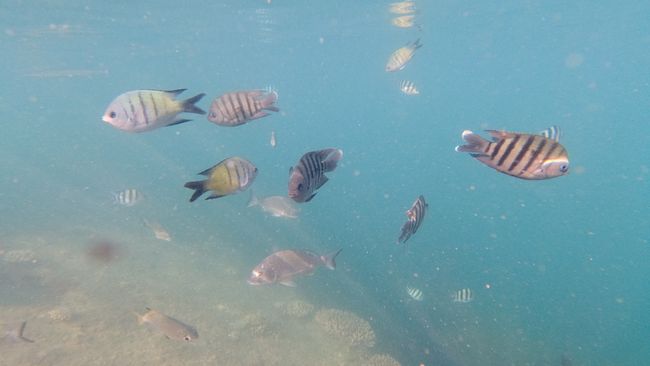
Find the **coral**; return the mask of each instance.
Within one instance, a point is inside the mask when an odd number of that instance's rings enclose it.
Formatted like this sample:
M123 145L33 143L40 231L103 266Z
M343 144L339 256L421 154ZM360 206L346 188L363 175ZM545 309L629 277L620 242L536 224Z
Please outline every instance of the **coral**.
M12 250L6 252L4 256L4 260L8 262L14 263L27 262L36 262L35 257L35 253L31 250Z
M390 356L386 354L376 354L364 361L359 365L364 366L400 366L400 363Z
M282 308L283 314L293 317L302 318L310 314L314 310L314 306L307 302L296 300L285 304Z
M374 332L368 322L351 312L335 309L321 309L315 315L315 321L329 334L345 339L349 344L369 347L374 346L375 338Z
M52 320L59 321L67 321L71 320L72 316L72 315L69 309L65 308L56 308L47 312L48 317Z

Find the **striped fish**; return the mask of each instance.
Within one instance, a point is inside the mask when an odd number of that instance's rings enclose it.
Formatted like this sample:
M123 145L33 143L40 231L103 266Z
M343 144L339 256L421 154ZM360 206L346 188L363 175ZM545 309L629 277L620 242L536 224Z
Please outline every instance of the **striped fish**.
M131 207L137 204L143 200L145 196L141 192L134 188L130 188L119 192L112 192L114 203L122 205L122 206Z
M414 20L415 16L413 15L402 15L404 16L399 16L392 19L391 22L394 26L401 28L409 28L413 26L414 24Z
M400 2L395 2L390 4L389 10L391 13L398 14L410 14L415 12L415 2L413 1L404 1Z
M473 294L470 288L464 288L459 290L452 294L452 298L453 302L463 303L467 303L472 301L473 299Z
M288 185L288 196L297 202L309 202L316 195L316 191L328 181L328 177L324 173L332 171L336 168L343 155L343 151L335 148L330 148L322 150L309 152L303 155L296 166L290 169L290 177Z
M418 89L416 87L412 81L404 80L400 83L400 89L404 94L409 95L418 95L419 93Z
M203 110L194 105L206 94L200 94L183 101L176 100L176 97L186 89L168 91L154 90L139 90L127 92L115 98L107 108L102 118L103 121L110 124L114 127L127 132L140 132L149 131L161 127L175 125L190 121L190 119L179 118L178 114L184 112L200 114L206 114Z
M279 112L279 109L273 105L278 99L278 93L270 88L266 90L255 90L237 91L224 94L216 99L212 102L208 116L208 120L218 125L225 126L236 126L244 124L252 120L264 117L270 114L267 111Z
M422 301L423 297L423 293L420 289L414 288L407 286L406 289L408 295L414 300L418 301Z
M425 201L424 197L420 195L413 204L410 209L406 211L406 215L408 219L403 225L401 229L401 233L398 239L397 243L405 243L412 235L416 233L423 221L428 205Z
M419 42L419 39L416 41L398 49L390 55L385 68L386 72L392 72L402 70L406 65L410 61L414 55L415 51L422 46Z
M476 159L498 171L521 179L536 180L553 178L567 174L569 167L568 153L564 147L559 143L560 129L554 126L543 132L539 135L490 130L486 130L492 137L493 141L489 141L468 130L462 132L462 137L468 144L455 147L457 152L468 152Z
M197 174L207 176L207 180L187 182L184 186L195 191L191 197L190 202L194 201L208 190L214 193L205 199L214 199L246 190L253 182L257 174L258 170L250 161L239 157L230 157L218 163L212 167Z

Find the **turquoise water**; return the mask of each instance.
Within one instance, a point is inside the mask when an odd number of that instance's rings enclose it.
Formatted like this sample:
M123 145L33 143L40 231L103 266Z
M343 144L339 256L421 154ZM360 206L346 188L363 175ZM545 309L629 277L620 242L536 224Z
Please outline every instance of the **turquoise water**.
M0 364L221 364L232 365L363 364L376 354L388 354L403 365L560 365L562 354L575 365L647 365L650 331L648 274L650 211L648 200L650 125L646 122L649 103L650 26L646 2L501 2L497 4L417 1L416 28L402 29L392 26L388 2L289 2L276 0L207 3L150 2L5 2L0 5L0 63L2 131L0 145L0 326L27 319L26 335L35 340L33 345L0 341ZM194 114L193 122L140 134L127 134L100 121L105 108L118 94L135 89L188 89L182 96L208 94L198 105L207 110L212 99L227 91L268 87L277 89L281 112L236 128L219 127ZM305 151L341 147L344 159L314 200L302 205L298 221L267 217L257 208L246 208L248 192L217 200L188 203L191 192L182 186L203 170L231 155L245 156L260 168L253 189L259 196L286 194L288 171ZM570 175L547 181L522 181L496 172L454 149L463 130L502 129L533 132L558 124L571 159ZM325 254L342 246L336 271L318 270L314 276L298 279L298 287L250 287L245 281L251 269L273 251L295 247ZM373 348L351 347L317 327L313 314L328 307L348 311L369 322L377 336ZM133 313L150 306L196 326L201 338L193 344L178 343L138 326ZM404 248L395 244L406 210L420 193L430 205L425 222ZM386 73L383 68L392 51L419 38L423 46L402 72ZM102 239L117 244L121 258L106 264L87 260L86 247ZM111 192L135 187L147 196L143 204L126 208L111 203ZM160 223L172 235L172 242L156 240L142 219ZM286 303L314 304L313 312L303 317L286 316ZM452 292L471 287L475 300L464 305L450 301ZM403 96L397 86L405 78L418 85L419 96ZM407 285L423 290L423 301L412 301L406 293ZM271 130L277 134L278 147L269 147Z

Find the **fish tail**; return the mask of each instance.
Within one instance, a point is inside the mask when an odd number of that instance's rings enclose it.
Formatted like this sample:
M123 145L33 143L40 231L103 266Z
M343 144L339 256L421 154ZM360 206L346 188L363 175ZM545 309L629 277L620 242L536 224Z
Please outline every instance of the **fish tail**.
M414 49L418 49L423 46L422 45L420 42L420 38L419 38L414 42L413 47L414 45Z
M259 201L257 197L254 193L252 189L251 188L249 200L247 204L247 207L252 207L258 205L259 205Z
M182 102L182 109L184 112L200 114L206 114L206 112L200 108L195 105L195 103L196 103L205 96L205 93L201 93L183 101Z
M340 149L328 149L323 151L326 153L323 162L324 170L327 172L333 171L337 166L338 161L342 160L343 155L343 151Z
M267 92L266 96L262 99L261 104L263 109L265 109L277 112L279 111L279 108L275 107L274 105L278 98L279 97L277 91L270 87L267 90Z
M326 267L332 270L334 270L336 267L335 257L342 251L342 248L338 250L329 254L321 256L321 259Z
M485 155L486 151L489 146L490 142L469 130L465 130L462 134L462 138L467 142L467 144L458 146L454 149L459 152L468 152L474 156L478 156Z
M185 183L184 187L195 190L195 191L192 195L189 201L192 202L199 198L202 194L206 192L206 190L204 186L204 181L191 181L193 182L189 182Z

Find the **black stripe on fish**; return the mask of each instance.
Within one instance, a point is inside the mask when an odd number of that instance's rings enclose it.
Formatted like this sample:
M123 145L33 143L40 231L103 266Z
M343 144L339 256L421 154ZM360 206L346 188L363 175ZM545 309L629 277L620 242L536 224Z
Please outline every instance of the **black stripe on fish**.
M233 119L237 118L233 103L232 102L230 98L230 94L227 94L222 97L223 104L226 109L227 113L223 115L225 116L226 121L232 122L232 118Z
M138 98L142 111L145 123L145 125L148 125L150 120L148 115L146 106L142 97L142 92L138 92L137 94Z
M529 149L535 138L535 136L531 135L530 135L520 150L512 163L508 169L508 171L512 171L520 162L523 157L528 153Z
M158 107L153 93L148 93L151 103L153 107L154 116L154 120L156 120L158 118L159 114Z
M544 162L550 157L553 152L559 145L557 142L553 141L553 143L546 154L542 160L542 162Z
M240 98L240 94L242 93L231 93L231 98L236 107L235 109L237 113L238 122L242 123L243 122L247 120L247 117L241 101Z
M498 153L501 147L505 141L505 139L502 139L498 141L494 147L494 149L491 154L490 157L491 160L494 160Z
M515 135L515 136L507 147L497 164L500 167L505 161L510 154L517 143L520 137L520 135Z
M528 161L522 170L522 172L526 172L532 165L545 147L547 140L546 138L542 138L540 142L536 148L533 151Z
M132 101L132 97L131 99L129 96L128 101L130 108L131 113L131 117L135 122L136 118L136 115L135 108Z

